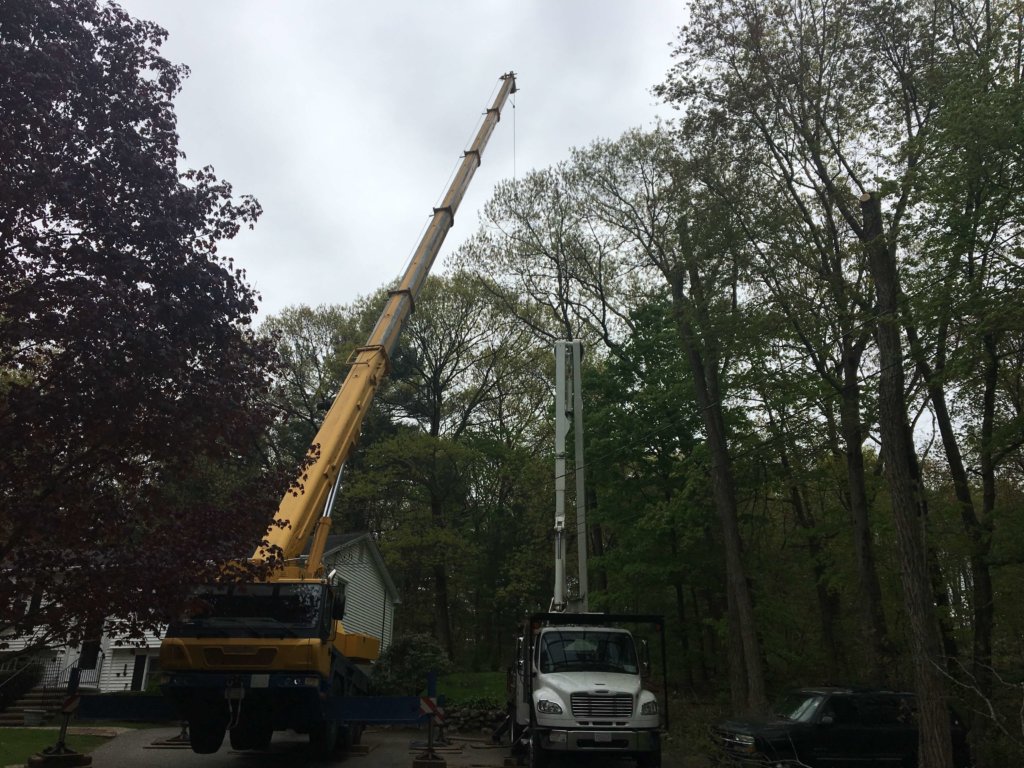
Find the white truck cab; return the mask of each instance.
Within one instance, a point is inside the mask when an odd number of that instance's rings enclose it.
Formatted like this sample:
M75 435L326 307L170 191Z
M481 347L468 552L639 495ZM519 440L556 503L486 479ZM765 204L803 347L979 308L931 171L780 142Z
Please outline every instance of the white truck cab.
M633 756L641 768L657 768L661 765L660 735L662 712L655 694L643 688L643 676L650 669L645 643L638 649L629 630L609 625L615 620L634 621L657 617L609 616L598 614L539 614L532 617L519 641L514 676L515 737L527 751L531 768L540 768L551 752L586 752L619 753Z

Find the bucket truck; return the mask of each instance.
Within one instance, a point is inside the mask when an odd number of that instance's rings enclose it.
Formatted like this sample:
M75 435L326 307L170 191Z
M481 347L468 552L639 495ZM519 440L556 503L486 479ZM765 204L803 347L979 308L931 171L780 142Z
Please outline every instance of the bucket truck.
M332 505L339 490L343 467L352 453L372 398L389 370L389 359L471 180L508 96L516 90L514 72L503 75L497 92L439 207L434 209L433 216L398 287L391 291L386 305L365 345L356 351L348 373L315 438L302 473L301 490L286 493L262 544L252 556L252 562L273 565L266 580L244 584L230 578L199 590L194 601L200 608L170 626L160 649L160 666L169 677L164 689L189 724L191 748L198 753L216 753L228 731L232 747L239 749L266 747L274 730L291 729L308 734L315 753L326 755L341 741L356 741L361 721L360 697L367 693L366 666L380 654L378 638L346 631L343 624L344 593L324 571L322 559L331 522Z
M515 662L510 672L510 715L513 751L526 751L530 768L541 768L552 754L594 753L630 755L641 768L658 768L661 764L660 728L668 726L667 715L652 692L644 688L643 678L651 672L647 641L636 643L632 634L620 625L652 625L660 634L663 690L667 690L663 617L588 612L584 466L582 439L581 342L556 342L555 461L555 588L549 611L529 616L517 641ZM578 596L570 599L567 588L565 496L566 460L565 446L570 414L573 418L575 446L576 516L578 559ZM567 366L573 370L571 381L566 375Z

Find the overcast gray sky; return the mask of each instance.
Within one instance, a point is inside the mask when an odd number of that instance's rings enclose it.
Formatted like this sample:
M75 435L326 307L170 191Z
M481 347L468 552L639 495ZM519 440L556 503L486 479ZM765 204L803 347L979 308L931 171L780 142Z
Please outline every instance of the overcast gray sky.
M210 165L240 193L254 194L265 210L254 231L243 231L226 249L263 296L261 317L292 304L347 303L400 275L503 73L514 69L520 88L495 131L439 258L443 258L477 229L478 214L498 181L565 160L570 149L671 115L649 92L670 66L670 47L685 16L681 0L379 0L374 2L301 0L120 0L132 16L155 21L168 30L165 56L192 69L175 106L188 167Z

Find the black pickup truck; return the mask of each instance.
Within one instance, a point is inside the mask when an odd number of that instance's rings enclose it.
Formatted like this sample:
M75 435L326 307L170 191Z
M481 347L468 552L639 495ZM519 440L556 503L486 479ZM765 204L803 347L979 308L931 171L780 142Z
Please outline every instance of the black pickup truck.
M768 718L723 721L712 728L712 736L727 764L746 766L806 766L810 768L863 765L888 765L911 768L917 765L918 728L916 700L912 693L846 688L823 687L799 689L784 696ZM959 768L967 768L970 762L964 727L954 713L951 721L953 738L954 764Z

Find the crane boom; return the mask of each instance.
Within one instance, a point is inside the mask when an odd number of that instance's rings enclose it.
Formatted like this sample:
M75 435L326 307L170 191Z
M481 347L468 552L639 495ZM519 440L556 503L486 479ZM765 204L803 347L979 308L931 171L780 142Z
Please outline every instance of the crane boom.
M365 345L357 349L349 371L311 446L310 463L304 470L301 491L286 493L265 538L269 547L259 547L252 558L258 562L265 561L278 546L286 562L282 574L287 577L314 578L321 576L323 551L330 525L330 497L339 480L344 464L352 453L371 402L389 368L391 354L448 231L454 223L454 217L481 159L483 150L500 117L501 110L508 96L516 90L514 72L502 75L500 89L487 111L471 147L466 152L440 206L434 209L432 218L398 287L390 292L387 304ZM305 564L294 565L312 536L313 542Z
M508 96L516 90L514 73L503 74L498 92L441 203L432 218L398 286L390 292L384 309L365 345L354 351L351 367L310 448L298 485L283 498L262 546L253 554L253 562L271 566L253 582L243 568L239 579L228 563L218 583L198 586L188 609L168 626L160 648L160 666L169 675L163 689L189 727L189 741L194 752L206 754L218 751L228 731L233 749L264 749L275 731L291 729L308 734L313 752L319 759L332 756L338 743L354 743L366 722L402 722L408 719L408 700L387 701L370 695L371 684L366 665L377 659L386 636L388 599L384 595L379 635L365 624L366 604L346 615L346 580L324 572L323 560L334 497L339 489L342 470L353 450L370 404L388 369L400 334L459 207ZM373 589L360 589L353 594L364 596ZM353 616L348 629L342 620Z

